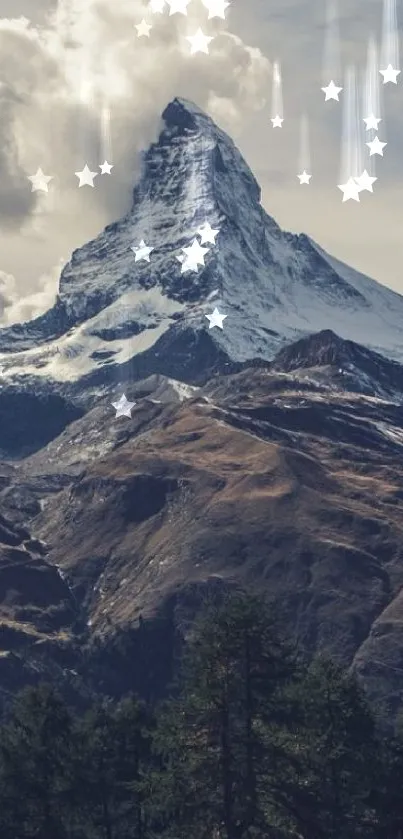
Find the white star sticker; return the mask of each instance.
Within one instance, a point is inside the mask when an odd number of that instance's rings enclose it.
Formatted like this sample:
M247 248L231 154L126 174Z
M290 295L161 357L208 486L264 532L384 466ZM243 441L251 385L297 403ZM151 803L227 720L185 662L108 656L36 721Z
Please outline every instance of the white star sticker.
M75 175L79 178L80 182L79 183L79 187L86 185L90 185L88 186L94 187L93 179L96 177L98 173L90 171L87 164L86 164L81 172L76 172Z
M223 330L223 322L227 315L220 314L219 309L215 308L212 314L206 314L206 316L209 320L209 329L214 328L212 327L217 326Z
M351 176L345 184L337 186L343 193L343 202L352 199L359 202L360 201L359 194L360 188Z
M193 264L200 265L204 266L204 255L208 253L209 249L201 247L197 239L195 239L190 247L182 248L182 250L185 255L188 262Z
M225 9L231 4L226 0L202 0L203 4L209 11L208 19L219 17L225 20Z
M198 229L197 233L201 238L201 245L208 243L215 244L215 238L219 232L219 229L215 229L211 228L210 222L206 222Z
M111 169L113 168L113 164L109 164L105 159L105 162L102 164L100 164L101 174L111 174Z
M213 37L204 35L201 29L199 28L194 36L185 36L191 45L191 54L194 54L198 52L202 52L209 55L208 49L208 45L213 39Z
M26 176L31 182L31 192L37 191L41 191L48 192L48 184L53 178L53 176L45 176L41 168L38 168L36 174L32 176Z
M152 29L152 25L149 24L143 19L140 24L135 25L137 32L138 37L145 36L149 38L150 36L150 30Z
M170 10L169 14L170 16L176 13L180 13L186 15L187 15L187 7L189 4L190 0L167 0Z
M271 120L273 128L278 127L282 128L282 123L284 120L284 118L282 118L278 115L277 115L273 118L271 118Z
M148 7L151 13L162 13L164 9L165 5L165 0L150 0L149 5Z
M383 84L390 82L397 84L397 75L399 75L401 71L393 68L390 63L387 68L379 71L383 76Z
M366 124L366 130L374 129L376 132L378 129L378 125L381 120L382 122L381 118L377 118L372 114L363 120Z
M370 150L370 156L377 154L383 157L383 148L388 144L385 142L381 142L377 135L374 140L366 143Z
M308 175L305 169L301 174L297 175L299 179L300 183L300 185L305 184L309 184L312 176L309 173Z
M181 270L181 274L182 274L188 271L198 272L198 264L194 261L187 259L183 256L182 257L178 256L177 258L182 264Z
M339 101L339 94L344 88L336 86L333 80L331 80L328 86L321 88L325 95L325 102L332 99Z
M366 190L372 193L373 191L372 184L378 179L375 177L371 177L368 173L365 169L361 176L354 178L358 186L360 191Z
M136 403L134 402L129 402L126 398L125 393L121 397L118 402L111 403L116 410L116 418L122 416L126 416L131 418L131 410Z
M143 239L142 239L139 246L132 246L131 249L135 254L135 262L143 260L150 262L150 253L155 249L152 247L148 247Z

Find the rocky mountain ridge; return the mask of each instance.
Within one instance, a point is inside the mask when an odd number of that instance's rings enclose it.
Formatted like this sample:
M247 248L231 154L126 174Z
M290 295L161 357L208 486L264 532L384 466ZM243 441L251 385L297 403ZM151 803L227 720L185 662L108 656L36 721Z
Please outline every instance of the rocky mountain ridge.
M267 590L280 603L285 623L308 656L323 649L357 670L371 696L393 720L402 692L401 595L403 583L402 529L403 409L400 404L299 376L299 371L281 372L266 366L216 378L199 389L157 376L136 384L128 395L136 403L131 418L114 419L108 398L74 422L46 447L8 468L0 495L4 518L10 531L22 529L29 561L38 573L54 573L60 589L49 607L26 604L27 568L19 561L11 601L8 585L9 548L4 547L4 578L1 620L8 628L2 643L4 667L13 664L14 679L19 684L30 679L28 664L66 684L69 690L118 692L134 685L156 695L171 672L179 638L206 590L242 584ZM319 369L330 335L312 336L306 361ZM146 642L139 633L141 615L146 625ZM29 544L40 548L40 559ZM302 360L298 344L293 353ZM143 656L137 668L134 659Z
M270 362L282 346L329 327L346 340L354 340L398 362L403 358L401 339L403 297L337 262L306 236L284 233L260 205L260 187L231 139L204 112L185 100L175 99L164 109L162 133L144 155L143 174L133 193L133 204L124 218L111 224L92 241L75 251L61 273L58 298L53 308L32 322L0 329L0 363L3 368L1 410L2 427L12 427L12 416L20 415L12 436L0 441L4 456L26 453L53 438L68 422L93 406L95 400L129 383L157 373L198 386L216 374L234 371L257 360ZM190 245L204 221L220 231L198 271L182 272L177 258L182 248ZM227 315L224 329L209 329L206 315L216 306ZM136 261L131 248L143 239L153 248L149 261ZM17 405L21 393L29 404L31 421L25 421ZM31 440L31 432L41 426L44 435ZM44 413L53 419L47 428Z
M308 657L323 649L358 671L368 692L392 721L397 712L403 689L402 637L403 368L400 363L403 298L332 259L306 237L283 233L260 205L259 186L231 140L199 109L183 100L174 100L164 112L165 126L157 142L150 147L130 212L77 252L62 272L58 302L42 319L0 330L0 362L4 369L0 399L0 660L0 691L5 697L23 684L45 676L57 681L72 697L94 691L116 695L135 687L151 698L160 694L170 676L177 651L205 591L244 583L268 591L281 606L285 624ZM206 219L221 231L199 271L182 274L176 257ZM123 393L135 403L131 418L116 418L111 403ZM135 262L131 246L143 237L154 249L149 263ZM205 315L216 305L228 315L223 329L209 329Z

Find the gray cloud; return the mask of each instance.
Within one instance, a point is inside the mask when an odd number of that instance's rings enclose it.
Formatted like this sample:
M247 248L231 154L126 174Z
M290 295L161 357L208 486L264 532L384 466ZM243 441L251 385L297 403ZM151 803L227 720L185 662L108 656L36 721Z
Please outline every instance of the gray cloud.
M39 27L27 19L0 20L0 77L2 81L0 135L0 269L15 276L14 299L28 296L30 312L34 304L46 306L43 289L54 295L47 279L58 259L97 234L102 227L127 210L138 169L138 152L156 138L163 108L176 94L189 97L208 110L230 130L263 103L271 66L259 49L246 46L240 37L227 32L225 21L207 22L207 10L198 2L188 16L154 15L151 39L137 39L134 24L144 16L144 6L135 0L58 0L45 24ZM79 190L74 173L87 163L97 170L103 150L100 141L100 113L105 102L111 107L112 120L114 176L98 182L95 191ZM199 26L218 36L207 60L203 55L191 57L184 36ZM31 192L27 177L39 168L54 176L50 195ZM22 307L6 306L8 320Z
M25 174L18 160L18 151L13 131L13 106L21 101L18 96L7 83L3 82L0 86L0 111L1 115L0 124L0 223L7 228L18 226L21 220L31 213L34 207L32 196L27 190Z
M60 0L57 6L49 0L0 0L0 14L26 14L36 19L30 27L27 23L0 25L0 77L7 86L0 89L2 116L0 123L0 269L15 276L14 288L9 281L7 320L29 310L33 314L54 295L58 262L127 209L138 168L138 151L156 138L162 109L176 95L193 99L232 135L262 186L262 201L268 212L286 229L307 233L339 258L401 291L402 161L400 152L403 136L402 84L382 87L382 130L388 143L384 159L377 160L375 194L363 194L361 202L342 203L339 182L342 104L324 103L321 90L326 11L324 0L251 0L247 3L232 2L227 21L209 21L200 0L191 0L188 16L155 16L150 39L137 39L132 25L146 15L139 0ZM368 37L373 34L380 40L382 0L339 0L342 67L353 62L360 74L365 66ZM74 173L87 162L95 169L100 161L99 115L104 97L109 100L112 114L114 178L99 180L96 190L78 190ZM297 185L300 113L308 114L313 175L309 189ZM285 120L281 131L271 128L269 61L281 61ZM210 56L195 56L191 64L182 37L199 26L209 33L222 33L212 46ZM25 178L40 166L55 177L51 196L28 192ZM85 102L80 104L81 80L93 83ZM53 8L53 20L43 30L35 26ZM25 308L20 298L30 298Z

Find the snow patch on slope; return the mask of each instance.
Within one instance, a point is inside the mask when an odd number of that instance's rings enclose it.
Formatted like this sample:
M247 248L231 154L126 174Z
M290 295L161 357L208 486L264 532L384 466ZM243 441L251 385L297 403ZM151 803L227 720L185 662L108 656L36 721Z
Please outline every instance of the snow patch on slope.
M13 378L15 374L32 375L64 382L77 380L105 363L105 352L115 364L121 364L131 359L134 355L144 352L154 345L172 323L172 315L182 311L184 305L163 296L160 289L154 287L149 290L135 290L127 292L93 318L74 328L57 340L49 341L47 346L11 354L0 355L0 365L4 365L4 379L9 376ZM121 323L126 323L133 318L144 330L137 335L112 341L104 340L94 333L109 328L113 329Z
M364 297L371 311L362 312L361 318L364 323L357 322L357 329L352 339L357 342L369 346L374 350L401 362L403 361L403 335L402 331L403 317L403 297L394 291L361 273L328 254L319 246L313 240L309 239L310 244L340 277ZM343 321L338 311L334 325L330 327L342 337L351 339L351 335L347 334L348 328L347 322L343 332Z
M403 446L403 430L396 427L390 425L384 422L377 421L372 423L385 437L391 440L395 443L399 445Z
M198 387L185 384L173 379L168 379L168 381L174 390L178 395L181 401L188 400L186 399L192 398L199 389Z

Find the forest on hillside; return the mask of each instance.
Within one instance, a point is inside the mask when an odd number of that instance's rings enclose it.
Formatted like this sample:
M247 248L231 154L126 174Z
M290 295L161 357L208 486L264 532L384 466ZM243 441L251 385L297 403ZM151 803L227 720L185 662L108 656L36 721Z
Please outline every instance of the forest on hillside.
M400 839L403 828L403 734L385 735L355 678L329 659L317 658L309 664L302 662L293 645L282 637L270 606L261 598L243 592L226 597L220 605L208 604L194 626L169 698L151 707L133 695L116 702L96 699L84 712L71 708L50 684L24 690L16 697L0 725L0 839L233 839L358 839Z

